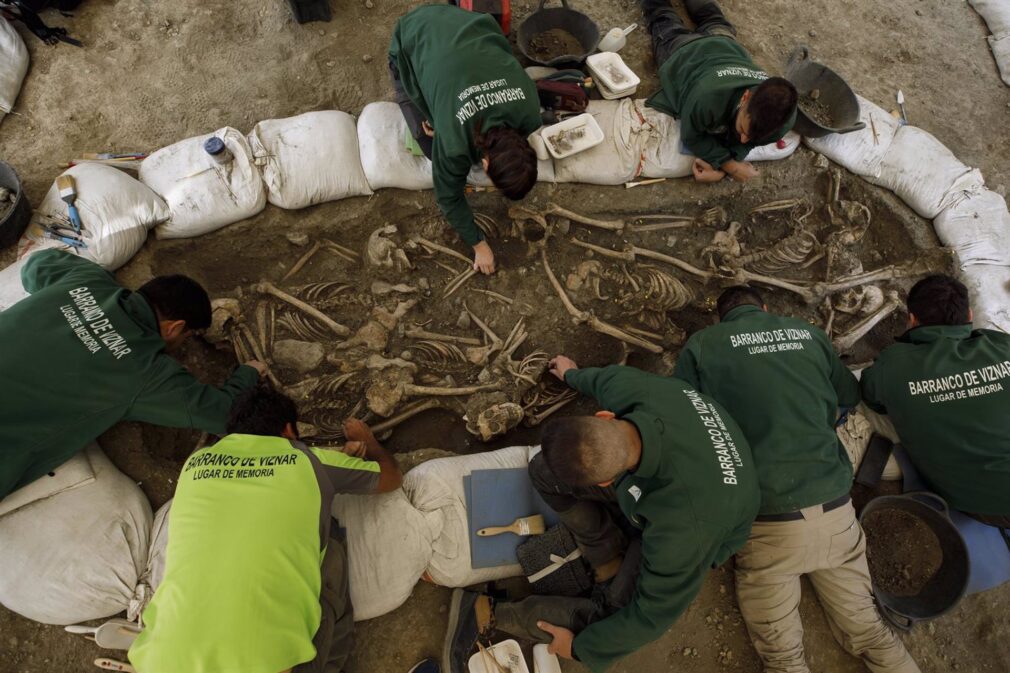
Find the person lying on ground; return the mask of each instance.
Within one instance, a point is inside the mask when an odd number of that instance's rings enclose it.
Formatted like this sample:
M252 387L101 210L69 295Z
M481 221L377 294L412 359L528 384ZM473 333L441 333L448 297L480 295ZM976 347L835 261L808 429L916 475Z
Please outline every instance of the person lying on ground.
M435 196L441 211L466 244L474 249L474 268L487 275L495 271L495 256L475 220L465 196L466 178L473 165L480 163L498 190L511 200L520 200L534 187L537 177L537 158L526 137L541 126L539 99L534 84L514 56L507 39L492 16L443 4L422 6L406 14L396 23L389 51L389 65L396 96L411 133L432 163Z
M395 461L379 444L366 424L353 418L345 422L346 451L305 447L297 438L297 410L292 399L261 387L242 396L227 423L227 435L214 445L194 452L182 468L170 513L164 577L142 617L146 627L129 649L129 660L139 673L240 671L244 673L340 673L353 650L353 613L348 591L347 552L331 513L333 495L385 493L398 489L403 479ZM362 452L364 460L348 454Z
M743 285L726 289L716 302L720 323L693 334L678 357L674 375L721 403L739 424L751 448L761 490L761 506L746 544L736 553L735 572L737 596L741 612L765 671L810 672L805 659L800 611L801 576L808 576L839 644L877 673L919 673L920 669L875 608L866 553L866 541L849 496L853 478L852 465L834 430L840 408L852 408L860 402L859 383L840 360L825 332L800 319L771 315L759 291Z
M566 658L576 658L596 673L662 635L688 607L700 589L709 569L725 563L746 541L759 504L758 481L750 450L739 428L722 407L681 380L653 375L627 366L579 369L573 360L559 355L550 362L550 372L580 392L596 399L603 409L594 416L553 419L543 430L541 453L529 464L530 475L535 488L571 532L583 557L592 566L597 584L591 598L533 596L519 602L493 604L489 597L459 590L454 594L443 662L449 673L462 673L477 636L495 629L530 640L551 643L550 651Z
M179 275L156 277L134 292L122 287L112 275L96 264L65 251L53 249L34 253L23 267L21 281L31 295L0 314L0 371L4 372L0 402L0 498L50 472L119 421L134 420L172 427L200 429L213 434L222 434L235 397L256 384L265 366L255 360L237 368L221 389L201 383L167 352L177 349L190 335L211 325L211 306L206 291L190 278Z
M697 26L694 31L687 28L668 0L640 0L652 40L654 56L659 68L660 90L648 98L647 105L679 119L682 145L694 156L693 175L698 182L716 182L728 175L739 181L748 181L760 173L751 163L745 161L747 154L756 146L778 142L795 124L798 96L795 87L782 77L771 77L755 64L748 52L735 39L736 29L726 18L715 0L684 0L686 11Z
M986 524L1010 529L1010 340L1010 336L1002 331L972 328L973 317L966 286L950 276L934 275L917 282L908 293L908 329L894 344L884 349L871 367L863 371L861 379L862 394L869 409L889 417L911 461L931 489L948 501L949 505Z

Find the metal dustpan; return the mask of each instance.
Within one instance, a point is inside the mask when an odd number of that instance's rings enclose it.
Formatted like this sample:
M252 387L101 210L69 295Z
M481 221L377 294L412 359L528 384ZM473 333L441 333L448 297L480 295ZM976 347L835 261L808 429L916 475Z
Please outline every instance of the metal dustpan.
M795 86L800 98L794 130L801 135L808 137L822 137L832 133L847 133L864 129L866 124L860 121L860 106L855 94L843 78L826 66L811 59L809 49L806 45L795 48L787 61L784 77ZM820 91L819 102L824 103L830 112L833 121L831 126L821 125L804 111L803 97L815 89Z
M595 50L600 40L599 28L587 15L569 8L567 0L561 0L562 7L544 8L546 0L540 0L537 11L524 20L519 27L517 38L518 47L524 56L535 63L553 67L565 64L575 64L580 63ZM536 36L553 29L560 29L569 33L578 40L582 48L581 53L560 55L548 60L542 60L532 52L531 43Z

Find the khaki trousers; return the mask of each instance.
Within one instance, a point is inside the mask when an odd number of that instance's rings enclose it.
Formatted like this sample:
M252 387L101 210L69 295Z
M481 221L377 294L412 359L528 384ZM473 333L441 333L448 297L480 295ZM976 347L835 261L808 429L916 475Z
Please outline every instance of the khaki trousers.
M817 594L835 638L847 652L862 658L872 673L921 673L919 668L898 638L882 620L873 602L870 577L865 552L865 539L850 502L825 514L817 507L803 510L804 520L781 522L755 522L750 537L736 557L736 583L740 609L766 673L811 673L804 658L803 631L799 610L802 575L808 575Z

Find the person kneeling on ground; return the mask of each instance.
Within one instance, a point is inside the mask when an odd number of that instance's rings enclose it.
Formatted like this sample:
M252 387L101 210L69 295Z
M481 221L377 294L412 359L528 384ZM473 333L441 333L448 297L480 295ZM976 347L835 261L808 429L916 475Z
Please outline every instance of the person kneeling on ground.
M685 8L696 25L694 32L687 28L668 0L640 0L652 39L654 55L659 68L660 90L648 99L647 105L679 119L682 144L694 155L693 174L698 182L716 182L728 175L739 181L748 181L760 173L745 157L753 147L778 142L795 124L798 96L795 87L782 77L771 77L754 63L750 55L735 39L736 29L725 17L715 0L685 0Z
M178 348L193 332L207 328L211 322L211 305L206 291L192 279L179 275L156 277L134 292L123 288L110 273L94 263L65 251L53 249L33 253L22 270L21 283L31 295L0 314L0 371L4 372L0 401L0 499L55 469L120 420L141 421L165 426L198 429L221 435L236 396L255 385L266 367L255 360L238 367L221 389L199 383L180 363L165 352Z
M431 159L435 196L444 216L474 252L474 269L486 274L495 272L495 256L474 220L473 213L464 195L467 176L473 165L480 162L495 186L510 200L520 200L534 187L537 177L537 158L526 137L541 126L539 98L534 84L513 55L509 42L492 16L447 5L420 6L398 20L389 50L389 64L397 99L410 130L427 157Z
M719 405L684 382L623 366L580 369L566 356L553 358L550 372L577 390L596 399L605 410L595 416L554 419L544 429L541 452L529 465L530 476L536 489L571 532L583 556L593 568L597 584L592 598L533 596L519 602L493 604L488 596L459 591L454 594L443 662L449 666L448 673L464 673L467 659L478 636L496 629L525 639L551 643L551 652L579 660L596 673L603 673L612 663L662 635L686 609L700 589L709 569L727 561L746 541L759 504L757 476L748 445L737 425Z
M738 286L723 291L716 304L721 323L693 334L678 357L674 374L720 402L739 423L751 447L761 488L761 507L748 541L736 554L736 587L740 610L766 672L809 673L803 649L803 628L800 616L801 576L808 575L833 633L847 651L862 658L873 673L920 673L903 644L883 621L874 604L864 536L849 496L853 477L852 466L833 428L840 407L852 408L861 400L857 381L840 360L827 334L803 320L769 314L760 293L750 287Z
M972 329L973 318L966 286L950 276L934 275L917 282L908 294L909 329L879 355L873 365L862 372L861 382L864 401L874 411L888 416L916 469L931 489L943 497L952 506L983 523L1005 529L1010 528L1010 342L1010 335L998 330Z
M164 578L142 617L146 626L131 648L128 657L139 673L241 671L245 673L276 673L293 670L299 673L340 673L353 648L353 615L348 592L346 551L330 512L335 493L369 494L396 491L403 481L399 468L361 420L345 421L346 452L308 447L298 441L296 405L283 394L259 388L240 398L227 425L228 435L212 446L193 453L182 469L170 514ZM365 459L349 456L362 451Z

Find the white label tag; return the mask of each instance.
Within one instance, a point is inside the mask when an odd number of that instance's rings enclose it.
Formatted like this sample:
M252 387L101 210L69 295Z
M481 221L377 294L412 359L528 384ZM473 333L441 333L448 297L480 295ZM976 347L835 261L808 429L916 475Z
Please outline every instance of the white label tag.
M640 488L636 485L632 485L627 491L632 495L636 502L641 498L642 492Z

